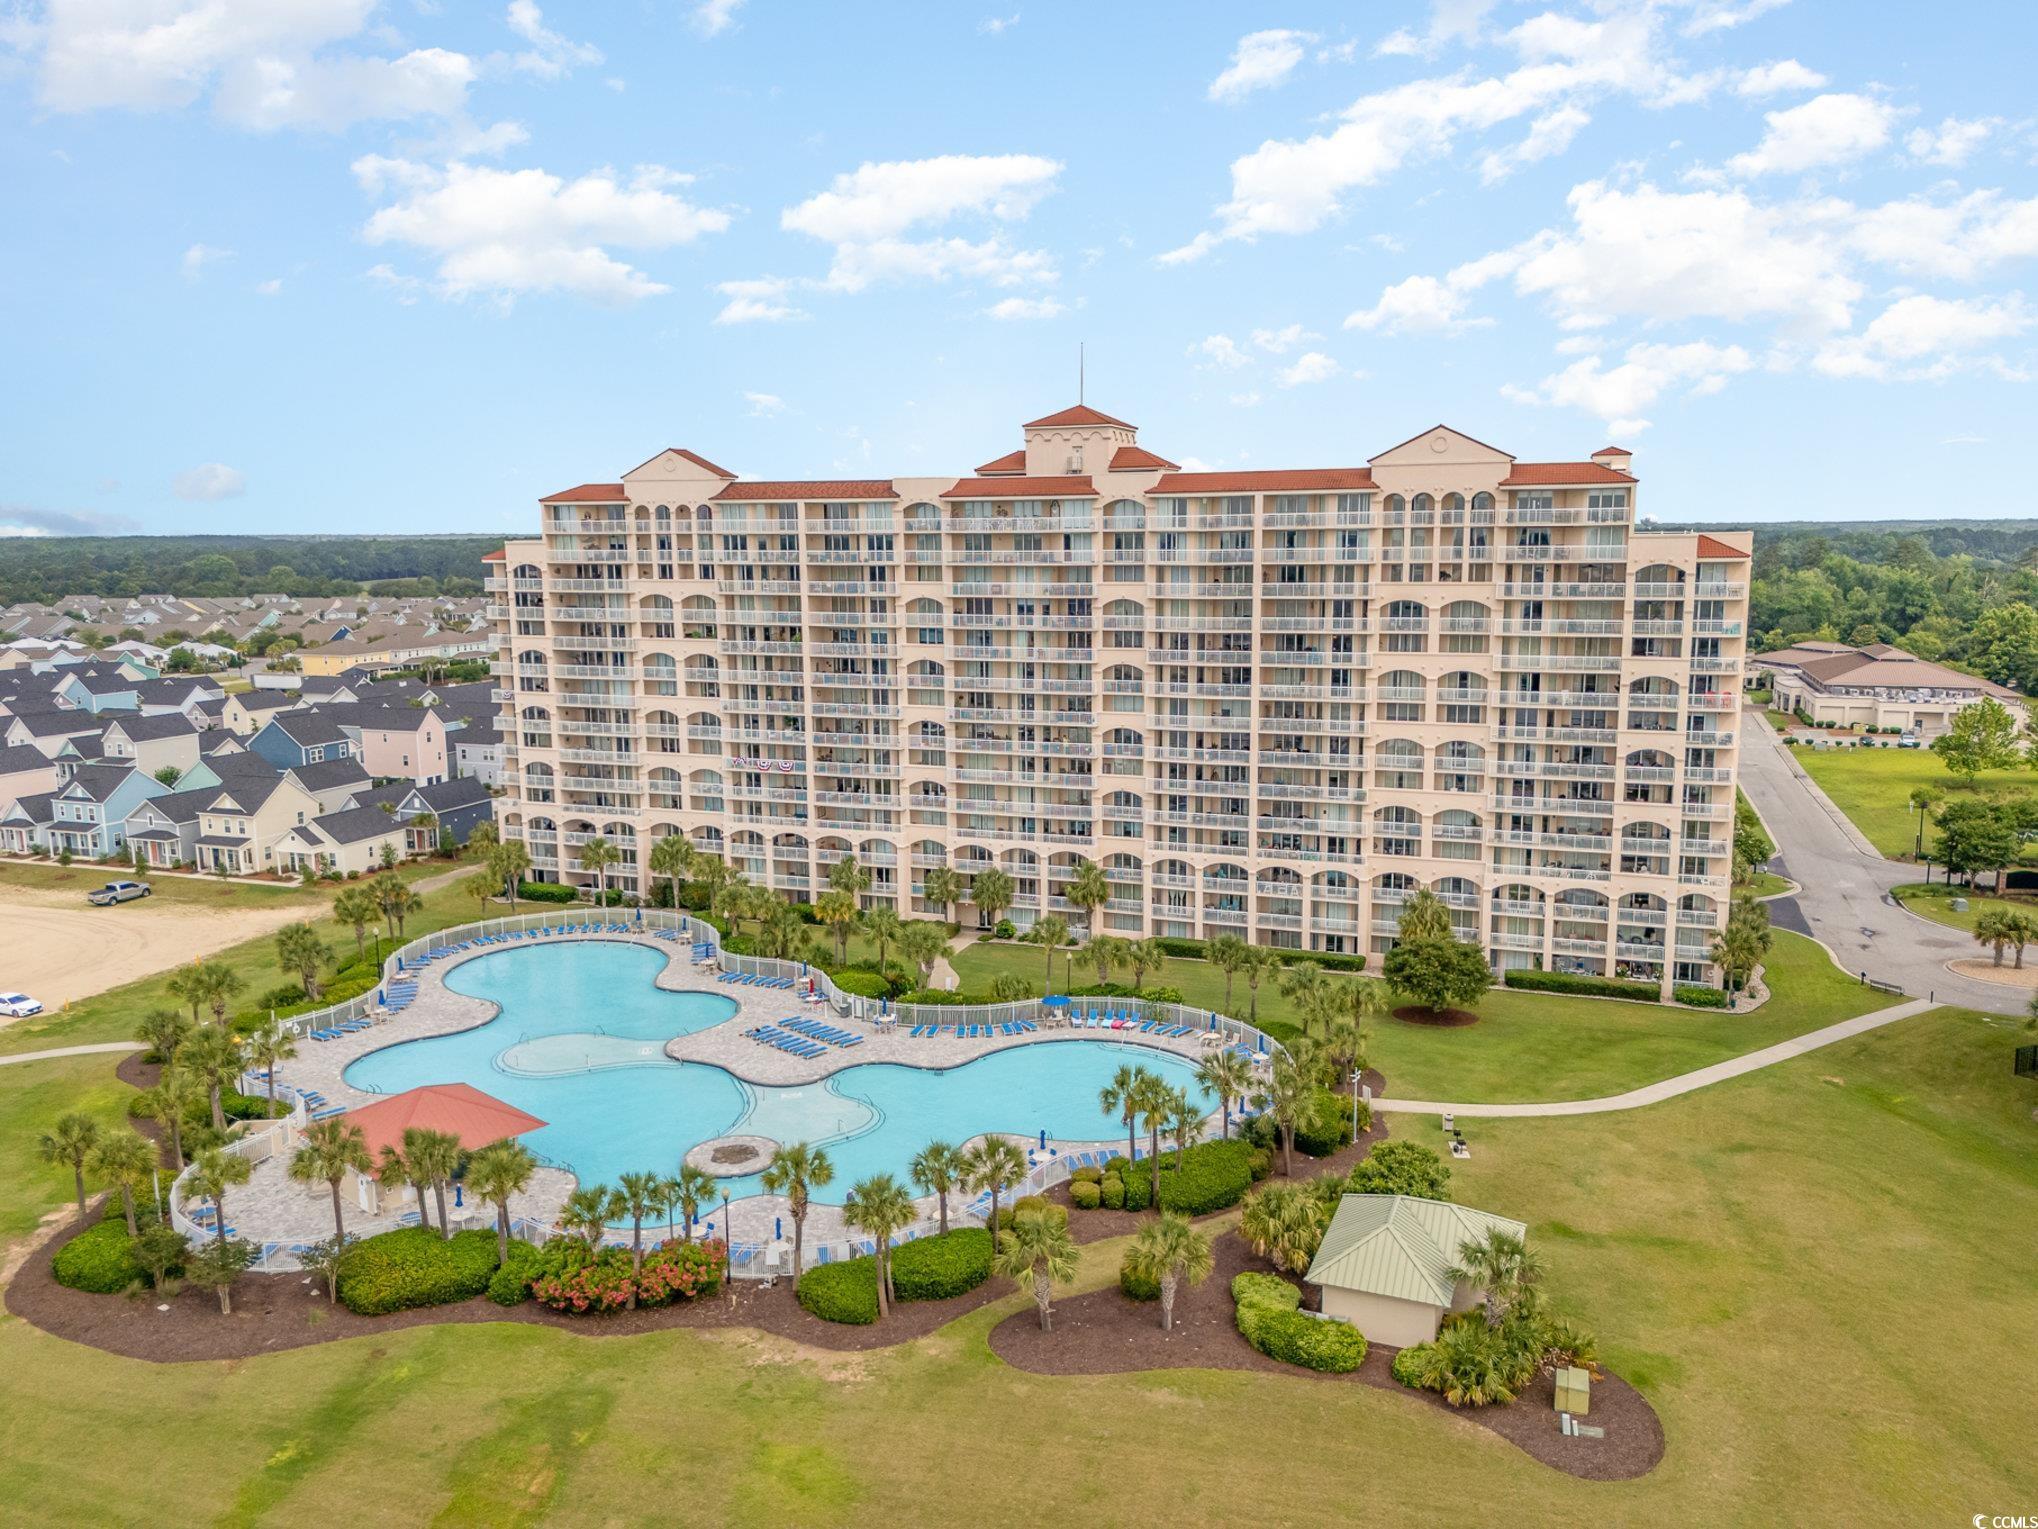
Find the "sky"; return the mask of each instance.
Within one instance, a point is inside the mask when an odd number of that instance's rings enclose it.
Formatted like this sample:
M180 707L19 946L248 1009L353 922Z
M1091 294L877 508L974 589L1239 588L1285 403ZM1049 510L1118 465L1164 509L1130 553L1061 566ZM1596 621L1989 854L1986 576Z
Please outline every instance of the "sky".
M620 474L671 445L760 478L958 474L1018 446L1021 423L1076 401L1078 345L1087 347L1087 402L1142 427L1141 443L1191 468L1351 466L1442 421L1527 460L1576 459L1610 443L1635 451L1642 511L1666 522L2022 515L2038 341L2038 119L2026 72L2038 49L2038 5L1974 0L1438 0L1433 4L790 4L783 0L0 0L0 534L529 530L540 495Z

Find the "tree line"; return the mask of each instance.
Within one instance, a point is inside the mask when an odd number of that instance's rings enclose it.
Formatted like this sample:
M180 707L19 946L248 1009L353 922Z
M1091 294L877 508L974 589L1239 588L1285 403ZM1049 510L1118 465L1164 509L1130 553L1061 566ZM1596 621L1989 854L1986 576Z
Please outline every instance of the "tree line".
M0 540L0 605L33 602L53 604L82 594L118 598L163 593L209 599L271 592L306 597L350 594L364 587L390 597L479 594L483 555L503 545L503 533L487 535L61 537Z

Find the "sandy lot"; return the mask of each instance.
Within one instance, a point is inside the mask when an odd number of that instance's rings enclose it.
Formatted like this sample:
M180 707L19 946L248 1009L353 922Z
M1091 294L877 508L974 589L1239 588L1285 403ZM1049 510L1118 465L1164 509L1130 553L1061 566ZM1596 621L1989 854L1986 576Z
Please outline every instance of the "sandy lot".
M49 1009L186 962L306 917L307 907L301 900L279 898L274 908L210 910L153 899L104 909L82 906L80 893L0 885L0 991L23 991L39 999Z

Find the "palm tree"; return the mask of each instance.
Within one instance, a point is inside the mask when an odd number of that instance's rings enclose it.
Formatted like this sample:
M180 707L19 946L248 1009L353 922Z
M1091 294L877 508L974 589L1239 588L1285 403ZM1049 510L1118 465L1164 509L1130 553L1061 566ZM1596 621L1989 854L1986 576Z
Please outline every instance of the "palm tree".
M1173 1307L1179 1289L1184 1282L1194 1287L1208 1277L1215 1263L1210 1240L1182 1216L1164 1211L1158 1221L1143 1226L1135 1238L1126 1259L1128 1268L1139 1277L1155 1281L1159 1285L1162 1329L1171 1331Z
M951 952L944 925L928 922L916 922L906 926L899 940L901 954L918 969L921 987L932 981L935 966Z
M641 1275L643 1251L642 1246L642 1227L645 1219L656 1214L660 1204L660 1176L650 1172L625 1172L618 1177L618 1199L621 1213L630 1219L632 1230L631 1253L633 1283L627 1306L635 1310L636 1302L635 1279Z
M1447 1271L1447 1278L1480 1291L1488 1328L1497 1331L1512 1308L1543 1279L1545 1270L1541 1258L1527 1248L1521 1236L1491 1227L1483 1239L1466 1241L1459 1249L1457 1263Z
M1334 1081L1340 1083L1348 1081L1353 1072L1365 1066L1372 1037L1371 1030L1340 1013L1329 1021L1322 1038L1324 1059Z
M984 1136L964 1155L964 1171L969 1188L977 1192L988 1192L991 1198L989 1222L995 1255L999 1243L998 1210L1001 1194L1026 1176L1027 1166L1020 1149L1004 1137Z
M365 956L365 930L380 914L375 899L366 887L354 886L342 890L334 899L331 910L334 918L342 925L351 927L356 936L358 960Z
M284 926L276 932L275 947L279 966L285 973L300 976L307 999L315 1001L321 996L320 970L331 958L331 951L319 937L310 922L299 922Z
M312 1122L305 1128L303 1144L293 1153L288 1170L293 1181L306 1184L325 1183L329 1188L335 1222L335 1237L344 1240L345 1233L341 1185L348 1173L365 1174L374 1166L362 1128L337 1117Z
M1308 1267L1320 1244L1327 1214L1324 1200L1303 1184L1289 1182L1264 1184L1246 1196L1239 1225L1240 1235L1257 1255L1267 1258L1278 1269L1298 1274Z
M471 827L465 847L486 859L501 843L499 831L493 820L485 819Z
M863 916L863 932L875 947L877 969L882 972L885 967L887 954L891 946L899 942L904 927L895 908L882 904L873 908Z
M190 1005L193 1025L198 1024L200 1012L205 1000L204 985L204 963L196 963L180 969L165 982L166 991L173 997Z
M850 933L860 917L855 897L851 894L837 889L821 895L814 904L815 915L822 924L828 928L835 943L837 965L847 962L847 944Z
M1385 985L1377 980L1353 975L1334 985L1345 1013L1363 1032L1366 1020L1385 1011L1389 1002Z
M211 1009L216 1024L225 1025L227 1011L232 1000L245 986L244 979L230 967L216 961L201 963L192 970L192 980L202 1002Z
M516 916L519 887L533 864L528 849L522 841L511 838L498 845L489 853L486 863L490 874L502 884L512 918Z
M1254 1082L1253 1066L1249 1059L1228 1048L1204 1056L1199 1063L1197 1071L1198 1080L1207 1091L1219 1098L1223 1121L1223 1139L1229 1140L1229 1120L1233 1099L1243 1099Z
M224 1198L228 1189L248 1183L252 1174L252 1164L243 1156L215 1146L201 1154L192 1167L186 1182L190 1193L211 1202L214 1211L215 1235L219 1248L224 1250L227 1243L227 1219L224 1208ZM222 1291L222 1310L227 1311L226 1298Z
M2006 908L1991 907L1985 909L1977 916L1972 933L1973 939L1979 944L1993 947L1993 965L2002 966L2004 949L2012 940L2014 914Z
M1152 970L1157 974L1164 971L1167 958L1165 950L1158 939L1148 938L1126 942L1123 961L1130 969L1134 989L1144 988L1146 971Z
M1326 1017L1332 998L1332 985L1320 962L1301 960L1284 966L1277 983L1279 990L1300 1014L1305 1035L1309 1032L1312 1020Z
M614 1189L604 1185L578 1187L569 1194L561 1209L560 1224L569 1235L579 1235L590 1253L599 1250L609 1223L621 1213L620 1198Z
M991 867L976 872L971 879L969 899L978 911L980 924L986 927L994 927L1004 912L1011 907L1016 893L1016 887L1010 875L999 868Z
M2020 912L2012 915L2009 927L2009 939L2014 952L2014 968L2021 970L2024 965L2025 947L2034 939L2038 939L2038 922L2028 915Z
M193 1035L181 1049L181 1064L203 1081L207 1090L213 1128L222 1134L227 1127L222 1104L222 1091L227 1080L236 1076L244 1065L240 1042L229 1030L218 1026L206 1026Z
M696 1165L682 1161L677 1175L672 1178L673 1202L681 1213L681 1229L683 1240L691 1242L693 1238L693 1227L702 1204L712 1201L718 1186L715 1177Z
M1256 1101L1269 1110L1280 1132L1283 1147L1284 1175L1293 1176L1293 1144L1296 1130L1315 1124L1318 1107L1318 1088L1301 1066L1289 1056L1278 1056L1274 1061L1269 1081Z
M580 869L596 877L598 906L606 907L607 875L609 868L620 863L623 858L621 849L603 835L596 835L580 846L577 858Z
M1249 1022L1257 1024L1257 994L1263 978L1282 965L1280 953L1268 947L1247 945L1239 961L1239 969L1245 977L1250 994Z
M909 1172L913 1182L925 1192L936 1195L939 1202L939 1232L944 1235L949 1231L948 1197L957 1184L964 1168L964 1156L949 1142L935 1141L927 1144L910 1162Z
M1002 1277L1011 1278L1023 1289L1030 1282L1042 1331L1051 1331L1051 1300L1054 1285L1072 1283L1080 1263L1080 1253L1063 1217L1030 1212L1016 1219L1011 1235L994 1255L994 1270Z
M1098 984L1102 986L1109 983L1112 969L1125 963L1130 942L1110 935L1096 935L1089 939L1083 949L1086 956L1094 965L1097 972Z
M695 851L691 843L682 835L673 832L662 837L652 846L648 856L648 868L653 877L665 879L671 891L673 907L678 907L677 882L688 877L694 862Z
M135 1038L160 1060L166 1068L175 1065L177 1051L191 1032L192 1025L179 1010L158 1008L149 1012L136 1026Z
M1046 953L1046 991L1053 992L1053 962L1055 952L1069 941L1068 923L1060 915L1050 914L1038 919L1025 937L1026 941L1043 947Z
M97 1143L90 1153L90 1165L94 1173L117 1188L120 1194L128 1234L131 1238L140 1234L134 1206L136 1190L151 1180L159 1165L157 1148L130 1128L111 1132Z
M1139 1112L1139 1103L1145 1082L1153 1076L1144 1067L1133 1064L1123 1064L1116 1070L1111 1081L1099 1093L1099 1109L1106 1115L1116 1115L1125 1123L1128 1133L1128 1160L1136 1156L1135 1128Z
M1096 911L1111 899L1111 887L1101 867L1087 859L1082 859L1064 890L1064 896L1069 903L1084 912L1086 937L1094 938L1096 927Z
M277 1081L276 1070L283 1062L295 1059L299 1053L295 1038L278 1023L256 1033L246 1042L246 1056L249 1063L258 1068L266 1075L266 1089L270 1117L275 1115Z
M1227 1015L1232 1011L1233 979L1244 967L1247 952L1251 949L1243 939L1231 933L1220 933L1209 940L1206 947L1206 958L1225 975L1225 1008Z
M953 923L953 905L962 898L964 891L962 880L955 870L947 866L937 866L928 870L923 877L922 897L926 901L932 903L941 909L944 923Z
M186 1161L182 1149L182 1130L192 1108L203 1096L192 1074L182 1067L164 1069L156 1086L144 1095L144 1106L152 1119L169 1133L173 1149L173 1162L180 1173Z
M1159 1208L1159 1145L1162 1128L1172 1111L1175 1093L1163 1078L1148 1071L1137 1085L1137 1100L1139 1112L1145 1119L1149 1137L1150 1205Z
M1425 889L1415 892L1404 904L1397 923L1396 939L1407 942L1456 938L1449 908L1435 892Z
M846 854L831 867L828 873L828 880L832 889L846 893L854 899L859 899L872 883L872 875L866 868L862 867L853 854Z
M768 1193L785 1197L794 1226L794 1278L796 1283L802 1270L804 1222L809 1208L811 1190L828 1186L833 1178L833 1166L825 1150L802 1142L776 1148L761 1177L762 1186Z
M1923 834L1929 812L1944 797L1941 789L1928 783L1913 787L1909 794L1907 805L1919 815L1915 839L1915 855L1922 860L1923 854Z
M448 1239L453 1235L448 1210L448 1187L461 1168L465 1154L459 1138L451 1133L412 1127L404 1131L403 1155L412 1172L428 1184L434 1194L442 1236Z
M478 1149L469 1160L464 1178L467 1188L486 1203L494 1203L497 1212L498 1262L506 1264L510 1232L509 1204L513 1196L523 1193L528 1187L536 1170L536 1161L528 1149L514 1139L506 1139Z
M758 937L760 954L779 959L791 959L798 948L804 932L804 922L796 909L782 898L770 895L770 908L762 920Z
M872 1237L875 1243L877 1287L880 1320L889 1313L893 1293L891 1287L891 1237L913 1223L915 1213L911 1195L890 1173L881 1173L861 1181L852 1187L843 1207L845 1222Z
M1188 1146L1200 1134L1204 1119L1204 1113L1185 1087L1172 1090L1168 1110L1164 1124L1168 1133L1174 1140L1176 1151L1175 1168L1179 1172Z

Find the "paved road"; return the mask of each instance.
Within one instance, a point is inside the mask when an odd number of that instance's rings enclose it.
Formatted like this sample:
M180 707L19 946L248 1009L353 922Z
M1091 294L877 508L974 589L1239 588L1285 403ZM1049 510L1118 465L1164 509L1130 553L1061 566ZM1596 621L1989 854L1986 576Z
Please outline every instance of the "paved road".
M146 1049L138 1042L109 1042L48 1049L0 1056L0 1066L5 1066L82 1055L124 1053Z
M1888 894L1889 887L1923 879L1919 866L1884 859L1809 778L1758 710L1743 710L1742 787L1778 844L1785 873L1801 885L1798 894L1769 904L1776 924L1806 932L1825 944L1842 968L1898 985L1907 994L2004 1014L2022 1014L2030 997L2024 990L1958 977L1944 968L1948 960L1977 957L1981 950L1963 933L1907 913Z
M1410 1114L1443 1114L1507 1118L1569 1116L1624 1111L1658 1103L1718 1082L1779 1063L1936 1007L1929 1000L1917 999L1837 1023L1775 1045L1617 1095L1579 1101L1532 1103L1454 1103L1377 1099L1372 1102L1376 1111Z

